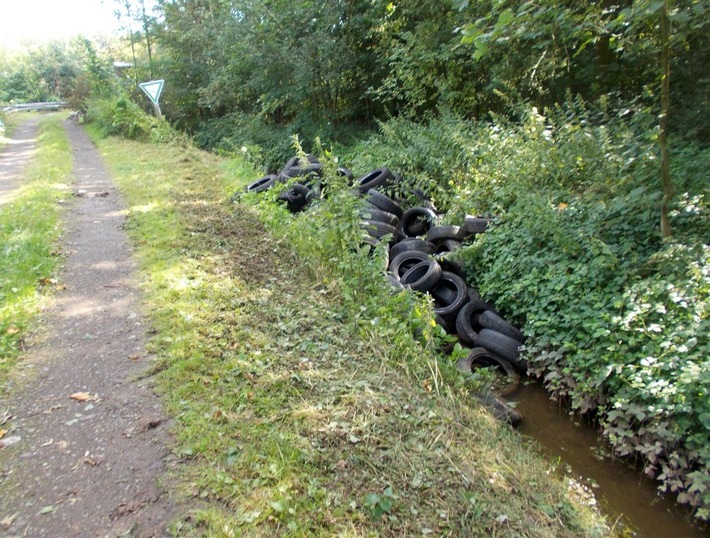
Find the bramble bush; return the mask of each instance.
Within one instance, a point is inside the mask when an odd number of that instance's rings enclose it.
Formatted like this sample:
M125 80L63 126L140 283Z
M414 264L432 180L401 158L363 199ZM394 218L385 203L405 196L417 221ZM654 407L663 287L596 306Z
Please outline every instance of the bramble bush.
M383 125L379 134L349 151L352 161L364 168L385 165L403 173L404 182L427 189L452 223L467 213L497 216L489 231L460 253L470 280L510 319L525 328L527 358L534 373L558 396L565 396L576 411L594 413L617 454L639 457L647 474L660 480L660 488L677 494L678 502L692 506L698 519L710 519L710 320L710 274L709 263L710 211L707 206L706 171L710 165L710 150L688 145L675 150L672 171L678 193L671 216L674 237L663 241L659 232L661 186L654 120L643 110L630 108L617 112L603 102L594 107L573 99L543 115L532 108L516 124L499 117L493 122L466 122L442 116L421 126L400 118Z

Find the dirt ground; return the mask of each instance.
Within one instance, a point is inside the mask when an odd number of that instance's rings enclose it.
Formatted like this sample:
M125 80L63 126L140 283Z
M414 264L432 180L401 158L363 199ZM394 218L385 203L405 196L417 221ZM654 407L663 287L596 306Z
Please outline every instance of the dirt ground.
M24 121L15 131L12 137L0 155L0 207L13 199L16 191L20 186L20 181L23 171L31 159L36 149L36 136L40 116L31 116Z
M66 257L60 283L67 289L58 293L52 309L44 314L28 352L8 386L0 390L0 424L10 432L0 441L0 536L66 537L162 536L175 509L162 478L167 467L176 464L170 449L169 425L146 372L151 362L145 351L146 331L139 308L140 294L135 281L131 249L124 232L125 208L96 150L79 124L65 123L74 153L75 198L67 213L68 228L62 243ZM23 166L4 166L3 183L17 187ZM21 146L12 142L0 156L0 164L14 157L13 149ZM14 133L25 137L25 125Z

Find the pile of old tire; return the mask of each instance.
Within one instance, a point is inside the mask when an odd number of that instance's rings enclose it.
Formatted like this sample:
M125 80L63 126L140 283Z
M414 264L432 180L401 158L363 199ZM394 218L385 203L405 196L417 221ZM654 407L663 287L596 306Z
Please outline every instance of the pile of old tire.
M321 197L324 193L321 183L323 167L317 158L308 154L304 160L297 156L291 157L277 174L269 174L253 182L246 187L247 192L263 192L272 188L277 184L291 182L288 188L279 194L278 200L285 203L290 212L295 213L302 211L314 200ZM338 174L352 179L352 172L345 168L337 168ZM297 181L291 181L297 178Z
M522 332L506 321L492 305L482 300L476 288L466 286L462 267L446 256L485 231L492 219L467 215L461 225L442 225L434 207L420 191L411 193L421 200L422 204L404 209L405 201L384 194L401 179L385 167L380 167L354 180L353 193L362 197L363 202L359 211L362 228L368 233L363 242L373 247L383 242L388 253L387 270L389 280L397 289L407 289L431 295L437 322L450 334L456 335L463 345L471 348L469 355L457 363L462 371L471 373L475 368L497 367L505 374L509 382L504 392L509 393L516 389L520 381L518 370L527 371L527 363L519 357L523 338ZM277 175L266 176L251 184L246 190L259 193L273 187L277 183L300 179L279 194L279 200L285 202L291 212L303 211L314 199L322 196L322 166L315 157L309 156L306 163L294 156ZM521 416L497 396L489 393L477 397L499 418L515 425L521 421ZM341 168L338 173L352 179L352 174L349 170Z
M510 392L519 385L520 377L517 372L527 370L527 363L519 357L523 338L522 332L504 319L492 305L482 300L477 290L466 285L462 269L458 264L447 258L448 254L487 229L491 219L466 215L461 225L440 225L440 217L430 204L412 207L405 210L400 202L386 195L381 190L391 185L395 178L387 168L380 168L360 178L355 184L364 195L364 204L361 210L362 225L368 233L371 244L386 238L388 250L388 276L393 286L409 289L430 295L433 300L437 323L449 333L457 336L462 345L473 349L465 361L459 361L459 368L468 372L477 367L498 367L510 380L505 392ZM489 395L485 404L501 411L497 415L513 424L517 424L521 417L501 400Z

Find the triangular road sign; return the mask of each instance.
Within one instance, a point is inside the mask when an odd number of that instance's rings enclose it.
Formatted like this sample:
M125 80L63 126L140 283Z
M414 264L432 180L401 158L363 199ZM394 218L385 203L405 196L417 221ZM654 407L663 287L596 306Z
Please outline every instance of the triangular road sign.
M157 107L159 99L164 84L164 80L160 79L162 80L158 80L141 83L138 85L141 89Z

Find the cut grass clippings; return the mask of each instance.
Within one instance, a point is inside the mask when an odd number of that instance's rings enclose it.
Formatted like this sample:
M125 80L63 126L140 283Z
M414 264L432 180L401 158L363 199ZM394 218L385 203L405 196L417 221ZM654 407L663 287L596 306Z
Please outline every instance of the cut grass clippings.
M286 242L266 232L254 207L229 203L226 196L255 175L245 164L226 174L226 161L191 147L167 145L156 146L116 139L100 139L92 133L129 205L128 230L137 248L148 313L155 334L149 347L156 356L155 368L169 413L175 417L176 452L186 462L178 470L182 499L193 499L194 510L173 523L172 532L179 536L491 536L570 537L610 535L605 522L589 504L589 496L523 442L520 436L453 391L431 389L438 382L409 374L408 361L427 361L425 348L421 357L397 356L376 333L361 329L341 298L337 280L316 279Z
M58 241L63 229L61 201L69 197L73 162L70 145L62 126L66 114L51 114L43 118L39 124L37 153L27 169L17 196L12 202L0 207L0 243L2 251L0 258L0 385L4 382L11 366L15 364L22 351L25 338L32 327L33 320L40 311L46 298L60 285L55 278L60 259L57 255Z

